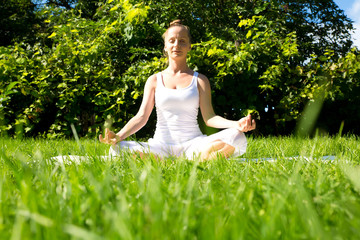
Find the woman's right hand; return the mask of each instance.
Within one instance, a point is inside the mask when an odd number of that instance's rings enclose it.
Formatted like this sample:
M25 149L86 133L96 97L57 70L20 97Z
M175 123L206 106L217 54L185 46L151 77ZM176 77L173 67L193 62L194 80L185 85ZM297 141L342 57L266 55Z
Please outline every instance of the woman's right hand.
M246 132L254 130L256 127L256 123L254 119L251 119L251 115L249 113L249 115L245 117L240 119L237 123L237 129L241 131L242 132Z
M107 127L105 130L105 136L103 137L101 133L99 136L100 143L101 142L107 144L115 145L117 143L121 141L120 136L116 135L113 131L110 131Z

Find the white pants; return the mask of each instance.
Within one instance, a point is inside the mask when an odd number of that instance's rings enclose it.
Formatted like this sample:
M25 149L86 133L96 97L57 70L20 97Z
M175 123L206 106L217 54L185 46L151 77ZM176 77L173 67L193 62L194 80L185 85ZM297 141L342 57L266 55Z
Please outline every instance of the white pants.
M123 141L114 146L110 148L110 156L116 156L120 155L121 150L127 150L145 153L152 153L158 156L163 157L175 156L177 157L184 156L189 159L192 159L196 157L214 141L219 140L225 143L234 147L235 149L233 156L240 156L246 152L247 142L246 138L244 133L232 128L223 130L209 136L205 135L201 135L195 138L180 144L169 144L155 140L157 139L150 138L147 142Z

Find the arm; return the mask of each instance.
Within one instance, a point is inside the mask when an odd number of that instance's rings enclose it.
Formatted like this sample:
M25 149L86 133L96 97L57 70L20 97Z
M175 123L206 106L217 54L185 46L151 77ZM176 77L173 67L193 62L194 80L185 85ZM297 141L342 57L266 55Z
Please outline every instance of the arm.
M104 139L100 133L99 139L101 142L109 144L115 144L121 141L140 130L147 122L152 111L154 107L155 101L156 76L157 75L152 75L147 81L144 88L144 93L141 105L136 115L116 134L108 129L105 130L105 136Z
M211 89L209 81L204 75L200 74L198 80L198 87L200 98L200 108L205 124L210 127L219 128L236 128L240 131L245 132L253 130L256 126L255 124L255 120L251 120L251 116L249 115L243 118L238 121L229 120L215 114L212 104L211 99Z

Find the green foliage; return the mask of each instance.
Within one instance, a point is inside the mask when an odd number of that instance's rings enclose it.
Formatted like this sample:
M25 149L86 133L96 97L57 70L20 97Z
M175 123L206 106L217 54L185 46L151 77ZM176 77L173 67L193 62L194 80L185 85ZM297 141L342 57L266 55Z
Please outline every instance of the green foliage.
M320 56L324 55L329 50L334 51L336 56L344 56L350 49L352 45L351 37L351 33L353 30L352 22L336 4L334 1L300 0L288 1L278 0L278 5L282 6L283 12L287 14L286 28L290 31L296 32L299 46L298 47L301 58L305 61L313 54Z
M353 26L332 1L310 4L295 0L288 4L281 1L197 1L185 4L181 1L143 1L111 0L95 3L81 1L71 10L72 1L47 1L55 6L66 2L71 9L45 7L35 12L43 22L41 31L36 31L36 44L23 42L0 48L0 125L1 134L7 132L12 135L18 130L28 136L72 136L71 123L80 136L97 135L104 123L119 130L136 112L140 104L144 84L149 76L165 68L166 61L161 52L163 45L161 36L169 22L180 17L190 26L193 37L193 44L188 61L191 67L207 76L211 82L213 93L213 102L216 113L232 119L239 119L249 112L256 111L261 115L257 131L263 134L288 134L294 130L296 122L307 117L302 115L303 110L320 96L323 96L322 110L317 115L320 123L313 127L320 127L331 133L336 133L341 123L345 121L344 130L359 133L357 108L359 101L359 62L357 50L349 51L349 31ZM153 116L146 129L138 134L141 138L152 134L154 126ZM327 40L329 31L333 33L333 40L339 41L343 47ZM323 40L317 43L303 36L310 35ZM319 31L324 21L328 24L326 30ZM347 108L338 108L340 104L346 104ZM329 114L333 116L331 121L325 117Z
M48 19L44 21L50 25L51 33L46 37L52 40L52 47L44 45L24 46L16 45L12 47L1 49L2 84L9 84L15 80L20 82L16 88L21 90L13 95L8 107L11 108L11 103L24 102L18 107L12 106L13 112L8 112L8 118L14 120L16 125L20 124L25 126L25 132L33 133L46 132L53 134L71 135L70 124L77 123L78 132L84 136L88 131L95 132L97 127L103 124L103 119L110 115L117 115L121 119L126 113L120 111L122 104L131 104L131 101L125 101L130 94L135 100L140 94L131 88L131 94L127 93L128 86L139 84L136 82L132 83L133 79L121 76L132 61L134 57L125 55L135 47L130 43L132 39L131 29L142 23L142 18L146 17L146 7L139 5L132 5L126 1L104 6L97 14L99 21L93 21L78 17L74 11L63 11L59 9L43 9L43 15L49 14ZM5 129L13 128L9 124ZM115 38L124 35L119 39Z
M41 29L40 18L38 18L35 12L36 5L30 0L2 0L0 7L0 20L1 24L0 33L0 46L7 46L16 42L22 41L27 42L34 43L36 36L33 34Z

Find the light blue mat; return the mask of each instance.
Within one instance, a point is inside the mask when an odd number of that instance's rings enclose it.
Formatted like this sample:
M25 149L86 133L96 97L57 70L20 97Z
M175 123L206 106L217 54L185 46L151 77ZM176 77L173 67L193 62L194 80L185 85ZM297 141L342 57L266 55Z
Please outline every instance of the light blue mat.
M304 156L299 156L274 158L240 158L235 160L237 160L247 162L247 161L260 162L274 162L284 160L297 160L301 159L309 162L313 160L329 161L333 161L337 158L335 156L331 155L326 155L328 156L317 157L313 158Z

